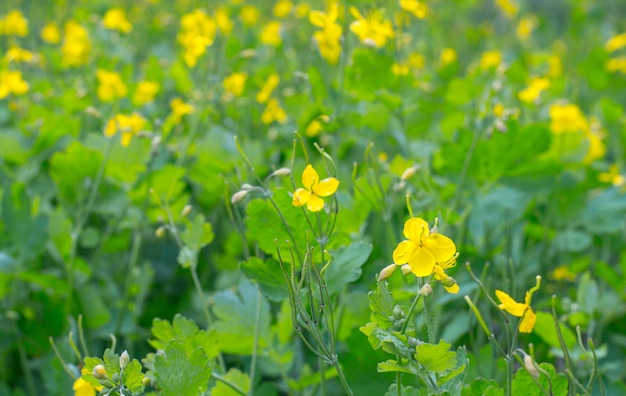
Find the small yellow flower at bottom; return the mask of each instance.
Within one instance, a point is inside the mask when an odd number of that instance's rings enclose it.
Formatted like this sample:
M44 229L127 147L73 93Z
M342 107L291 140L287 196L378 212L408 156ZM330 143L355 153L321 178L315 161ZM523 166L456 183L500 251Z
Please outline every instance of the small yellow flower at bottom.
M104 386L95 386L79 377L74 381L73 388L75 396L95 396ZM83 369L82 373L84 374L89 372L87 370Z
M495 293L500 302L499 308L514 316L522 318L519 324L519 331L525 333L531 333L536 322L536 315L530 306L532 295L540 286L541 277L537 276L537 284L525 294L525 303L518 303L506 293L500 290L496 290Z
M335 193L340 181L333 177L330 177L319 181L319 175L310 163L305 169L302 176L302 183L305 188L299 188L294 192L292 204L295 206L300 207L306 204L309 211L316 212L322 210L324 206L324 200L320 197L326 197Z

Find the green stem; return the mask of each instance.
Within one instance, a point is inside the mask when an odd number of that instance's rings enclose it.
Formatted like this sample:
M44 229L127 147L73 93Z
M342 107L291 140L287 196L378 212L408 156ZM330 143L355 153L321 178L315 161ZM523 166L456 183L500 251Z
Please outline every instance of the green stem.
M325 374L324 361L323 359L318 357L318 368L320 376L320 384L321 392L322 396L326 396L326 379Z
M132 282L134 268L135 268L139 258L139 252L141 247L142 239L141 233L139 230L135 230L132 243L130 256L126 273L122 295L121 302L122 305L115 328L114 333L119 333L127 312L126 306L130 293Z
M238 393L239 395L246 396L246 392L245 392L237 385L231 382L227 379L217 374L213 373L212 372L212 377L216 380L223 383L233 390L234 391Z
M249 396L253 396L253 388L256 366L260 333L261 312L262 304L262 299L263 297L259 288L257 286L257 297L255 319L255 328L253 346L250 369L250 390L248 393Z
M552 301L552 315L557 337L559 341L559 344L563 352L566 371L572 371L571 358L562 334L559 321L556 312L556 300L557 296L553 294ZM573 387L573 383L568 376L569 388L569 393L570 395Z
M407 313L405 322L402 327L401 332L401 334L405 334L408 328L409 322L410 324L410 319L417 306L418 302L421 297L421 294L419 288L416 296Z
M336 354L334 355L333 356L333 361L332 363L337 373L343 388L346 393L347 396L353 396L353 393L346 379L342 369L340 365Z
M435 342L435 337L431 314L429 304L429 300L428 298L424 298L423 306L427 332L429 343L434 344Z

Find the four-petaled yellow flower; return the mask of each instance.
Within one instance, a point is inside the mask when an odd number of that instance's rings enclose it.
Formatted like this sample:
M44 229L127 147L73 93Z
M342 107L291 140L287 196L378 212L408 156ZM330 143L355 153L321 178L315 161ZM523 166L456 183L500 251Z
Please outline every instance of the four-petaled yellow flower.
M389 20L385 20L381 11L375 11L366 18L354 7L350 7L350 12L355 19L357 19L350 24L350 30L359 37L360 41L365 44L380 48L386 44L387 40L394 37L394 33L392 25Z
M146 123L146 120L137 113L134 113L130 116L122 114L118 114L107 122L104 132L105 136L110 137L119 132L121 133L121 145L126 148L130 143L132 137L142 130Z
M540 288L541 277L537 276L536 284L533 288L526 292L524 303L518 303L506 293L500 290L496 290L495 293L500 302L499 308L514 316L522 318L519 324L519 331L525 333L531 333L536 321L536 315L530 306L533 293Z
M338 188L339 182L336 178L330 177L319 181L319 175L310 163L305 169L302 176L302 183L304 187L296 190L293 195L293 205L300 207L306 204L309 211L316 212L322 210L324 206L324 200L320 197L326 197L334 194Z
M400 242L393 253L393 260L396 265L408 264L415 275L421 277L430 276L433 272L436 264L446 262L452 258L456 252L456 247L453 241L449 238L437 232L430 232L427 222L421 218L413 217L405 222L403 233L408 240Z

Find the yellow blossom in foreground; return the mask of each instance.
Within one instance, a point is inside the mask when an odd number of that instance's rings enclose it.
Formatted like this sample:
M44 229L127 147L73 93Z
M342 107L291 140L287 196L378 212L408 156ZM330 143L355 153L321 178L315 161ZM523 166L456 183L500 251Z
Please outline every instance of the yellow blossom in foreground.
M123 33L129 33L132 29L132 24L127 20L126 15L124 10L119 8L113 8L108 10L105 14L103 18L103 26L108 29L113 30L119 31Z
M622 48L626 47L626 33L622 33L612 37L605 43L605 48L607 52L611 53L616 51Z
M321 29L314 32L313 37L318 46L321 55L329 64L336 64L340 57L342 49L340 42L343 30L341 26L336 22L338 17L339 7L337 3L334 3L329 6L327 13L315 10L309 13L309 20L312 24Z
M399 4L402 9L412 14L419 19L422 19L426 17L428 13L428 7L426 3L427 2L415 0L399 0Z
M525 333L530 333L535 325L536 319L536 315L530 306L533 293L540 288L541 277L537 276L536 281L536 285L525 294L525 303L518 303L506 293L500 290L496 290L495 293L500 302L499 308L514 316L522 318L519 324L519 331Z
M24 63L28 63L33 62L35 58L33 52L17 47L11 47L6 53L4 59L9 62Z
M482 54L479 65L480 69L485 70L493 68L499 66L502 60L502 54L498 51L487 51Z
M194 106L190 104L186 103L180 98L175 98L170 101L170 106L172 110L172 116L175 124L179 123L184 115L192 114L195 110Z
M262 104L268 101L271 94L276 87L280 83L280 78L277 73L272 73L267 79L261 90L257 93L256 97L256 101Z
M287 0L278 0L274 5L273 9L273 13L276 18L280 18L280 19L284 18L289 15L293 7L293 3L291 1Z
M142 81L138 83L138 84L132 99L133 104L137 106L152 102L154 98L160 89L160 83L153 81Z
M9 36L18 36L23 37L28 34L28 21L19 10L11 10L7 15L0 19L0 36L4 35Z
M608 172L600 173L597 179L602 182L609 183L616 187L622 187L626 182L626 178L624 175L620 174L618 166L615 164L611 164L609 168Z
M95 386L79 377L74 381L73 388L74 392L74 396L94 396L104 387L101 385ZM83 369L82 374L88 373L89 370Z
M389 20L385 20L381 11L374 11L366 19L354 6L350 7L350 12L355 19L357 19L350 24L350 29L359 39L364 44L380 48L386 44L387 40L393 38L394 34L391 22Z
M522 101L526 103L532 103L536 101L539 97L542 92L549 87L550 81L546 78L537 77L533 77L530 81L528 87L518 93L518 98Z
M97 69L96 73L96 77L98 81L97 96L104 102L108 102L125 97L128 93L128 89L122 80L120 74L115 72L111 72L101 69Z
M240 15L242 22L245 26L252 26L258 21L260 13L259 9L252 5L247 5L241 8Z
M266 107L261 116L261 121L265 124L271 124L272 122L285 123L287 119L287 115L283 108L280 105L277 99L271 98L267 103Z
M443 67L451 63L456 61L457 57L456 53L453 49L449 48L444 48L441 52L440 57L440 61Z
M242 95L244 91L247 77L247 73L232 73L224 78L223 85L225 91L230 94L237 97Z
M280 35L281 26L280 22L276 21L271 21L264 27L260 35L260 41L264 44L276 47L282 44L282 39Z
M569 132L584 131L588 131L588 123L579 107L573 104L555 104L550 107L549 114L551 120L550 125L550 129L553 133L558 134Z
M305 169L302 176L302 183L305 188L300 188L295 191L293 197L292 205L299 207L307 205L307 209L313 212L318 212L324 208L324 200L320 197L325 197L333 195L337 190L339 184L339 180L333 177L331 177L320 180L318 174L310 163Z
M12 94L17 96L25 94L29 89L29 84L25 81L22 78L21 72L17 71L0 71L0 99L3 99L9 95Z
M105 136L109 137L113 136L119 132L121 133L121 145L126 148L130 143L132 137L142 130L146 123L146 120L137 113L130 115L118 114L107 122L104 131Z
M79 66L87 63L91 47L88 32L84 27L77 23L69 20L65 25L64 29L65 35L64 41L61 48L62 56L62 61L65 66Z
M456 253L456 247L453 241L449 238L437 232L431 232L427 222L421 218L413 217L405 222L403 233L407 239L399 243L393 253L393 260L396 265L400 265L408 264L415 275L421 277L428 276L432 274L437 263L444 263L451 259Z
M518 5L514 2L510 0L495 0L495 3L508 18L512 18L517 14L518 10Z
M57 24L53 22L50 22L43 27L40 32L41 38L46 42L52 44L56 44L60 43L61 39L61 32Z

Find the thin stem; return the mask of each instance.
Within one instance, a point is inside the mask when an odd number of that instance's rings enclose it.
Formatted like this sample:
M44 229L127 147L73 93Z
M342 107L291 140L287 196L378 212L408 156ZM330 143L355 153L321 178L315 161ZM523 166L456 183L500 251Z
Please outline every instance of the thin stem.
M255 373L259 342L260 332L261 313L262 303L262 299L263 297L261 293L260 288L257 287L257 297L255 319L255 328L254 335L253 348L250 367L250 382L251 386L248 395L251 396L253 395L253 388Z
M401 330L401 334L405 334L408 328L408 324L410 323L410 319L413 313L417 306L418 302L421 298L421 294L419 288L416 296L408 311L405 319L405 323L403 325Z
M322 358L318 358L318 366L320 377L320 384L321 392L322 396L326 396L326 381L324 365L324 361Z
M212 377L216 380L223 383L233 390L234 391L243 396L247 395L239 386L231 382L227 379L217 374L213 373L212 372Z
M74 381L77 378L75 374L70 370L67 364L60 353L54 341L53 337L49 337L49 342L57 358L61 363L63 367L63 368Z
M571 371L572 367L571 362L571 358L562 334L559 321L556 312L556 300L557 296L553 294L552 301L552 315L555 327L557 337L559 341L559 344L563 352L565 365L566 367L566 371ZM570 393L573 388L571 378L569 381L569 387Z
M353 393L346 379L342 369L337 358L337 355L333 355L333 361L332 363L337 373L341 383L344 390L348 396L353 396Z
M427 330L429 343L434 344L435 342L435 337L431 314L429 304L429 300L428 298L424 298L423 306L424 312L424 316L426 324L426 328Z

